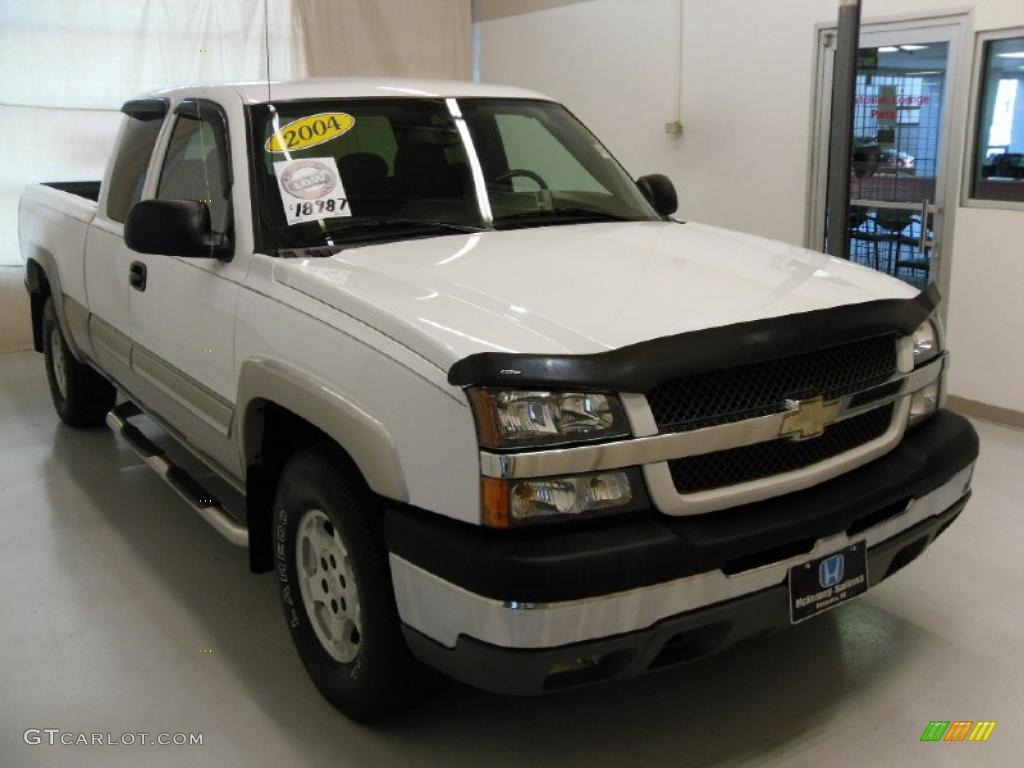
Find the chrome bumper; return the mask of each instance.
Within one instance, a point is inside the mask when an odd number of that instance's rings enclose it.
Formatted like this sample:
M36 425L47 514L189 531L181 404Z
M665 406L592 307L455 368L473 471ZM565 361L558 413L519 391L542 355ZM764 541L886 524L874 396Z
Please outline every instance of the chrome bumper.
M853 540L844 533L819 539L811 552L731 575L716 570L642 588L584 599L552 603L520 603L497 600L475 594L436 576L393 554L389 557L399 615L403 623L441 645L452 649L461 635L498 647L522 649L548 648L597 639L648 628L662 619L750 594L782 583L793 565L839 549ZM910 501L902 512L856 534L855 540L865 540L869 549L950 508L969 492L974 463L934 490ZM876 577L869 571L869 584Z

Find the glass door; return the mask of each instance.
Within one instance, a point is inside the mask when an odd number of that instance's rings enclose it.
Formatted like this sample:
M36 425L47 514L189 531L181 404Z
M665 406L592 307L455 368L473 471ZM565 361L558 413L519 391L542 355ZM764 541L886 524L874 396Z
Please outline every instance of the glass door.
M909 23L902 28L862 29L856 78L850 184L851 216L844 231L849 259L921 287L937 280L943 235L947 174L954 165L947 159L951 100L951 61L959 26L954 24L920 25ZM824 249L824 179L827 173L828 115L831 92L831 60L825 60L819 69L818 176L814 209L820 223L810 234L813 246ZM824 54L834 58L834 42L823 32Z
M949 43L937 39L911 43L871 39L879 36L868 33L861 38L857 70L850 188L851 210L847 235L850 259L922 287L929 283L936 249L936 217L939 212L940 139L947 74Z

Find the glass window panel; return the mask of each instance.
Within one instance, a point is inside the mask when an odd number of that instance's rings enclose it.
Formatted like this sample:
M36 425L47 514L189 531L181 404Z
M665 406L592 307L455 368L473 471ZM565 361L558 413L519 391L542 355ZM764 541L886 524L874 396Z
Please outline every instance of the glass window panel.
M1018 202L1024 202L1024 36L988 41L984 47L982 82L980 92L972 191L972 197L979 199Z
M510 169L543 169L545 181L554 189L599 192L608 192L587 170L580 162L539 120L532 116L512 113L494 115ZM511 180L515 191L524 191L537 187L529 178L516 177Z
M222 123L182 114L176 120L168 146L159 182L157 194L157 199L193 200L205 202L210 209L211 225L214 232L223 234L228 232L230 225L230 203L225 175L227 164L222 148L227 147Z
M106 208L107 215L112 221L123 222L131 206L140 200L149 162L163 121L159 118L146 120L125 116L127 123L117 149L117 153L110 177Z

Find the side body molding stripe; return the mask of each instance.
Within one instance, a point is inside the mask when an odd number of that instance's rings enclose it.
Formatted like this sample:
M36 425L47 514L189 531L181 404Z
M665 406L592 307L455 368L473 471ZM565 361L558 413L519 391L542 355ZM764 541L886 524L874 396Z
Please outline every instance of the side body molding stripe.
M89 327L93 344L107 352L127 369L131 367L131 355L132 345L129 338L94 314L89 318Z
M395 444L390 434L381 422L342 394L334 390L330 384L291 364L271 358L253 358L243 362L240 368L237 407L243 465L248 466L258 452L262 433L262 404L271 402L290 411L325 432L347 451L359 468L372 490L392 500L407 501L408 495Z
M230 435L234 410L232 404L148 350L138 345L132 344L132 369L138 375L179 403L192 411L212 428L225 437Z
M104 351L128 369L162 392L181 406L187 409L225 438L230 436L235 408L231 403L150 351L132 342L131 339L94 314L89 317L89 326L94 346Z
M936 309L942 297L934 283L912 299L885 299L700 330L641 342L605 352L584 355L499 353L488 352L471 355L455 363L449 371L448 382L457 386L480 385L553 388L578 387L626 392L647 392L665 380L746 363L761 362L887 334L911 335Z

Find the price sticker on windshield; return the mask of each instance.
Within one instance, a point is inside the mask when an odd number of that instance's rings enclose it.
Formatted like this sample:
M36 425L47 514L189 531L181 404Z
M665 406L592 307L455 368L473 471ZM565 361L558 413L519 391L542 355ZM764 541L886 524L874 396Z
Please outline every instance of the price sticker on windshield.
M348 200L334 158L326 157L273 162L288 226L302 223L330 218L344 218L352 215Z

